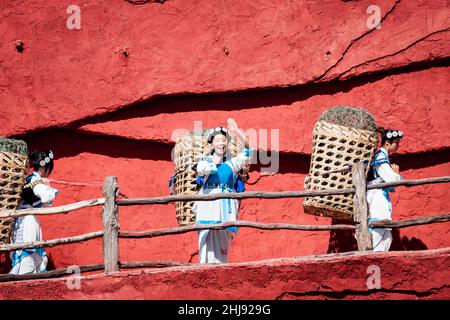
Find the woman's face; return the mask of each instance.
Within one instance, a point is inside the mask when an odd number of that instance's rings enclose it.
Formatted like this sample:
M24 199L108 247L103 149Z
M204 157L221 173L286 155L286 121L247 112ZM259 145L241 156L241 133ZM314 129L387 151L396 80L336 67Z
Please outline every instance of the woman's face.
M214 137L212 141L212 146L215 154L221 156L225 155L227 148L228 140L227 142L226 136L223 135L223 134L219 134L215 136Z
M50 176L50 170L49 170L44 167L40 167L42 168L39 168L38 172L42 178L46 178Z
M398 149L400 145L400 140L401 139L397 138L393 140L391 144L389 141L386 141L386 149L388 152L388 154L392 154L396 152Z

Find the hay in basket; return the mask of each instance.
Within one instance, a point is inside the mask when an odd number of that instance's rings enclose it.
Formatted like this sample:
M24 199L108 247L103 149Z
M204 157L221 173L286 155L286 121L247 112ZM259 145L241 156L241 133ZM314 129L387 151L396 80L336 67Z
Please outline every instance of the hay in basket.
M313 146L309 173L310 179L306 184L306 190L337 189L353 188L351 170L345 170L345 168L361 161L370 161L378 145L377 127L373 118L367 111L358 108L343 106L338 106L323 113L313 129ZM353 194L344 195L309 197L304 200L304 213L315 215L335 218L341 220L351 220L353 216ZM366 166L366 175L369 170Z
M25 180L28 167L28 151L26 143L24 141L11 139L0 137L0 211L16 209L18 207L21 197L22 190ZM0 218L0 243L5 244L9 243L12 229L12 223L15 218Z
M198 187L196 183L197 174L191 167L211 151L211 147L207 142L207 133L210 131L208 130L194 131L177 138L174 150L174 163L175 167L174 182L174 190L176 195L187 195L198 194ZM176 202L176 215L179 226L185 226L195 224L196 218L195 213L192 211L193 201ZM235 156L242 150L243 145L233 137L229 145L231 155ZM246 182L251 163L247 163L241 171L240 174L244 183Z

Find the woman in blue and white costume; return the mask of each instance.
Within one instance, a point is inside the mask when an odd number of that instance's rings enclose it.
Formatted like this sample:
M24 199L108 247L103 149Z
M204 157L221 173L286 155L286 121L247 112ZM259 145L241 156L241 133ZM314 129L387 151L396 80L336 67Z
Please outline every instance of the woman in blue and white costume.
M387 130L382 130L381 148L375 154L370 164L369 178L369 185L378 183L398 181L402 179L399 173L399 167L395 164L391 164L389 156L397 151L399 147L401 138L403 137L402 131L389 129ZM369 221L392 220L392 206L388 192L394 192L396 188L383 188L381 189L372 189L367 191L367 197L370 216ZM369 228L372 236L373 251L388 251L392 243L392 233L390 228Z
M41 152L31 152L29 155L31 165L33 169L33 173L26 177L26 184L23 189L22 200L18 209L39 208L49 206L53 201L58 191L49 186L48 177L52 172L54 165L53 160L54 156L52 150ZM48 260L44 247L38 249L30 249L16 250L11 253L12 267L10 274L24 274L45 272ZM38 218L34 215L26 215L28 216L17 217L14 221L11 243L24 243L42 240L42 233L40 224Z
M248 141L238 128L236 123L231 117L228 121L228 129L220 127L216 128L209 133L208 138L208 143L212 144L212 153L199 161L197 165L197 169L198 176L203 177L203 184L199 194L231 193L238 174L245 164L251 157L252 151L249 147ZM237 231L237 227L230 227L223 230L200 230L198 243L199 245L199 263L226 263L228 258L228 251L230 242ZM213 224L230 221L237 221L238 217L239 202L235 199L219 199L212 201L198 201L194 203L193 209L196 214L196 224ZM228 144L231 139L229 131L235 133L242 142L244 147L240 154L234 157L229 157Z

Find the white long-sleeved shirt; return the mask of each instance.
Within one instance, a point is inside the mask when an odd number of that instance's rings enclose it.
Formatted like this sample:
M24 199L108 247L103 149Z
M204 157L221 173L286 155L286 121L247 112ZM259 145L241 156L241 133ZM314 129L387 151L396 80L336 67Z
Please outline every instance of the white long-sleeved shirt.
M39 221L34 215L26 215L28 216L17 217L14 222L14 227L11 242L16 243L29 242L42 240L42 233ZM42 202L33 207L39 207L48 206L54 201L57 190L43 183L39 183L33 187L33 192L40 200ZM37 172L34 172L31 178L30 183L42 178ZM19 209L25 209L30 208L33 206L23 201L22 200Z
M253 151L251 148L248 149L244 147L240 153L236 156L227 161L229 162L234 174L238 173L243 167L247 161L249 161ZM199 161L197 167L197 172L198 176L206 176L210 174L217 173L217 167L214 163L211 156L208 156Z
M391 182L398 181L402 179L400 175L393 170L389 162L389 159L387 155L388 154L386 150L384 148L380 148L380 152L381 151L378 155L374 160L374 162L379 161L383 162L383 163L377 166L373 166L373 170L375 170L378 177L370 182L371 184L376 183L387 182Z

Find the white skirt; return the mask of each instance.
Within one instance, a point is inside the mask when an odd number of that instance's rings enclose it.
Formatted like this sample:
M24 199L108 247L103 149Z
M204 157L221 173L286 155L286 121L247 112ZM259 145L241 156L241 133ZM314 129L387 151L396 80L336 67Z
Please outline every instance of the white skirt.
M237 228L234 227L229 230L200 230L198 242L199 248L199 263L226 263L228 259L229 246ZM196 214L196 218L197 224L213 224L231 221L237 221L237 218L239 206L239 201L235 199L220 199L212 201L196 201L193 206L193 210ZM205 194L228 193L232 192L231 189L218 188L202 189L200 194Z
M228 255L229 247L231 240L233 239L234 233L233 231L223 230L200 230L199 235L199 263L226 263L228 259Z
M45 253L45 249L39 249L40 253L36 252L32 252L29 250L19 250L10 252L13 261L15 254L19 261L13 266L9 274L19 274L36 273L46 271L48 259ZM21 217L17 217L14 222L11 240L11 244L15 244L27 242L42 241L42 233L39 221L35 215L29 215Z
M389 251L391 245L393 240L391 231L386 229L376 228L377 229L373 229L371 233L372 235L373 251L378 252L385 251Z
M232 221L237 221L238 210L239 206L239 201L236 199L219 199L211 201L195 201L192 209L196 214L196 220L198 224L203 223L218 223ZM232 193L231 189L213 188L215 189L209 188L211 189L201 189L200 194L206 195L210 194L225 193Z
M392 206L390 200L387 198L382 189L372 189L367 192L367 197L369 213L371 218L379 220L392 220Z
M382 189L372 189L367 192L367 196L368 206L370 217L372 221L381 220L392 220L392 206L389 198ZM380 251L389 251L390 247L392 243L392 228L377 228L369 230L372 235L372 239L373 251L377 252Z
M48 262L47 256L43 256L37 253L31 253L31 254L21 258L20 262L19 262L11 269L10 274L20 275L34 273L38 273L46 271L46 267Z

